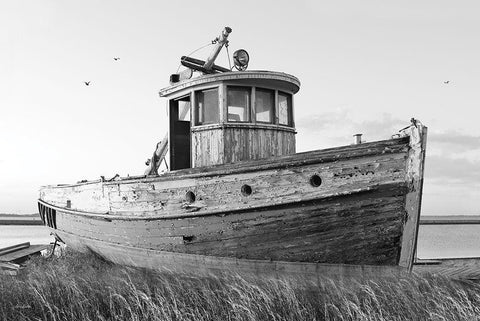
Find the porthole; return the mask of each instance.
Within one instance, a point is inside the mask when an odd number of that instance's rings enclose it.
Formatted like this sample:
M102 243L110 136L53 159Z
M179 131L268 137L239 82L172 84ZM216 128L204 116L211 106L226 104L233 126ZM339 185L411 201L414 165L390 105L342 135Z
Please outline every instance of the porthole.
M322 184L322 180L321 177L316 174L315 174L310 177L310 184L314 187L318 187Z
M241 192L243 196L250 196L252 193L252 187L250 185L244 184L241 188Z
M191 191L188 191L185 195L185 200L186 202L191 203L195 202L196 198L195 194Z

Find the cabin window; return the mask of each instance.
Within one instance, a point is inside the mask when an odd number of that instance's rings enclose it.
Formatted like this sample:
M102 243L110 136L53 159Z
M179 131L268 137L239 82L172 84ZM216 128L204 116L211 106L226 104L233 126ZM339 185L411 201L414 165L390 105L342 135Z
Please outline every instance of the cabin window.
M190 96L189 96L179 99L178 100L178 111L177 120L190 122L191 118L191 109Z
M250 88L242 87L228 87L227 94L227 100L228 122L249 122L250 98Z
M292 99L291 95L285 93L279 92L278 93L278 113L279 123L280 125L293 126L292 111Z
M196 113L197 117L196 122L197 125L201 125L219 123L219 105L218 88L213 88L215 89L210 89L196 92L195 100L196 102Z
M261 122L273 123L274 117L274 91L265 89L256 89L255 94L255 107L256 121Z

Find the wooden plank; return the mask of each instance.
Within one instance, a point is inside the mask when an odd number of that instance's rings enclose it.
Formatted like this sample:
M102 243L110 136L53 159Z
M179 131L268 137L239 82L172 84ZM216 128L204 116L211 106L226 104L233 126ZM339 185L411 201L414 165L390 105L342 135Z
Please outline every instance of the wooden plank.
M11 252L13 252L24 249L30 247L30 243L28 242L24 242L26 243L22 243L6 247L0 249L0 256L5 255Z
M86 194L77 197L78 202L93 193L109 204L109 214L81 212L57 206L57 235L68 237L76 233L82 238L150 250L169 252L251 259L344 263L397 265L399 252L405 239L401 239L405 219L406 194L419 185L412 184L406 171L414 165L405 163L412 157L409 137L385 141L278 157L270 159L178 171L157 177L57 187L49 187L61 191L51 199L61 205L70 193ZM186 191L193 191L197 197L192 205L185 202ZM309 182L315 172L321 177L322 183L318 188ZM251 185L252 193L246 196L240 192L243 185ZM411 204L417 204L418 198L412 198Z
M294 168L247 173L216 177L162 181L152 184L145 182L126 184L109 185L104 188L104 193L111 201L109 219L144 217L158 218L209 215L216 213L222 213L231 209L250 209L268 204L275 205L347 194L385 184L403 182L404 172L404 155L400 154L391 155L386 154L375 158L371 157L360 160L351 160L329 164L310 165ZM185 194L189 189L197 195L197 201L192 205L194 210L184 206ZM310 177L316 173L322 177L322 185L314 188L310 183ZM252 186L253 192L251 196L246 197L241 194L241 187L245 184ZM94 213L84 212L86 216ZM50 206L55 204L45 204Z
M413 269L414 272L421 274L426 273L436 275L440 275L451 278L455 279L464 280L480 280L480 257L473 257L471 258L445 258L435 259L438 263L433 265L425 264L416 264Z
M27 257L27 256L35 254L40 252L45 249L49 248L50 245L32 245L29 247L20 249L16 251L7 253L0 256L0 261L3 262L8 262L13 261Z
M324 262L332 263L381 264L395 265L398 259L399 243L402 231L403 213L402 208L404 201L401 185L387 187L383 186L376 191L322 200L292 204L285 206L267 206L263 208L249 211L232 211L228 214L165 220L139 220L135 221L119 220L108 221L92 219L81 215L75 216L58 212L58 225L62 231L88 238L137 247L179 252L217 256L236 256L244 258L274 260Z
M77 184L69 186L59 186L47 188L40 188L40 199L63 208L67 208L67 201L70 201L70 208L75 209L81 209L85 211L101 212L105 213L109 211L110 207L108 198L104 192L104 187L106 183L100 181L93 183L81 184Z
M21 268L22 267L18 264L17 264L10 262L0 262L0 269L2 269L17 270Z
M224 163L232 163L241 161L262 159L293 154L294 150L290 141L294 141L295 137L295 131L289 131L279 130L275 127L267 128L260 128L240 125L237 127L229 127L224 129L225 149L225 156Z
M423 186L425 156L427 133L427 128L415 121L413 125L406 129L405 133L409 138L409 144L410 146L406 162L406 170L405 181L407 182L409 190L405 198L405 209L406 215L405 222L405 226L402 237L402 244L399 264L409 270L412 269L414 259L417 246L417 240L420 217Z
M257 276L266 276L271 277L286 276L297 277L315 282L321 277L329 277L342 279L357 278L365 278L382 276L397 277L405 274L407 270L394 266L359 265L341 264L334 264L257 260L243 259L227 257L217 257L201 255L178 253L147 249L139 249L135 247L114 244L80 237L59 231L60 238L70 239L72 245L85 251L92 250L108 260L118 264L150 268L156 270L171 270L181 273L208 274L222 272L250 273Z
M399 153L405 153L408 149L409 136L399 138L355 145L351 145L306 152L299 153L268 159L262 159L254 161L241 162L216 166L212 166L179 170L166 173L160 176L151 178L143 176L123 178L112 182L104 182L102 186L101 180L72 184L43 186L40 190L40 199L59 206L66 206L61 204L56 204L54 193L57 193L59 197L66 194L76 194L77 191L91 191L93 195L84 195L85 198L91 197L98 202L99 201L98 190L103 191L103 185L116 185L120 183L153 182L167 181L172 179L205 177L241 173L253 172L262 170L288 168L296 166L309 164L335 162L341 160L355 159L363 157ZM108 203L104 206L108 208Z
M441 262L440 260L432 259L420 259L416 258L414 262L414 265L432 265L432 264L436 265L441 264Z
M240 82L245 81L252 85L263 84L267 83L270 86L289 93L295 93L299 91L300 81L295 77L286 73L267 71L251 71L247 70L242 72L228 72L215 74L202 77L193 78L189 80L161 89L159 93L161 97L168 97L175 94L182 95L184 90L186 89L190 91L195 87L228 81L236 81ZM196 66L196 64L190 63L192 65Z
M201 167L214 165L218 164L222 164L224 161L224 146L223 133L221 129L213 129L208 131L200 131L192 132L193 166L196 167Z

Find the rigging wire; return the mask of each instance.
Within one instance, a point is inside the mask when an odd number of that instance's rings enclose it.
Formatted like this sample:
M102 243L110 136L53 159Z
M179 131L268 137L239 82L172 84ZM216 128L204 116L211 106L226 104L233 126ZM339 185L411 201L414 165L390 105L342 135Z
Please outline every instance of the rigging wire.
M231 64L229 51L228 46L229 48L229 42L227 41L225 45L227 56L229 64L230 71L231 70L233 69Z

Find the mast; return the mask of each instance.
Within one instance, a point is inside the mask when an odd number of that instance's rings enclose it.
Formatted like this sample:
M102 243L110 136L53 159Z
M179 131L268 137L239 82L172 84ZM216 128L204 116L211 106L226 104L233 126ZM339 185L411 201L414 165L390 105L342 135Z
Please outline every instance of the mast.
M205 62L203 66L203 68L207 70L207 71L211 71L214 64L215 60L220 52L224 45L228 43L228 39L227 41L228 36L232 31L233 30L229 27L225 27L218 38L216 39L217 41L214 48L211 53L210 55Z

